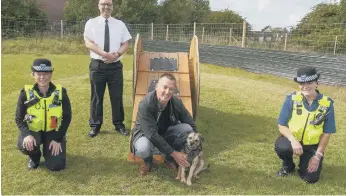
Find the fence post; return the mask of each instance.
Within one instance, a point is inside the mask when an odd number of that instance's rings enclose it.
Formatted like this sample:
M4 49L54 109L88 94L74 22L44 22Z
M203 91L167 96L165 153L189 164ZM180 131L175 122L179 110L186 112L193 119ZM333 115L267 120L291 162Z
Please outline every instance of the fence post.
M168 41L168 37L169 25L167 25L166 32L166 41Z
M284 46L284 52L286 50L287 44L287 33L285 33L285 37Z
M229 45L231 45L232 39L232 28L230 28L229 41Z
M154 29L153 23L151 23L151 40L153 40L153 27Z
M63 20L61 20L61 37L63 37L63 33L64 29L63 24Z
M196 22L194 22L194 26L193 35L196 35Z
M202 31L202 42L200 43L204 43L204 34L205 30L203 26Z
M334 50L334 57L336 55L336 51L337 43L337 35L335 39Z
M243 23L243 27L242 42L242 48L246 47L245 46L246 32L246 22L244 19Z

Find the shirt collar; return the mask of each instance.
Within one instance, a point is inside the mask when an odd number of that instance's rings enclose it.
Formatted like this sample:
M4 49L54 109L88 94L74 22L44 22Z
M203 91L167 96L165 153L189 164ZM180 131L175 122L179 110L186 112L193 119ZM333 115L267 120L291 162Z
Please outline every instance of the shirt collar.
M104 16L99 16L98 20L100 20L98 21L104 23L106 19L107 18L102 17ZM107 19L109 21L113 18L111 16Z
M50 81L49 86L47 93L47 97L49 97L51 94L56 88L56 86L51 82ZM42 93L40 91L38 87L38 85L39 84L35 83L33 89L38 93L40 97L44 97Z

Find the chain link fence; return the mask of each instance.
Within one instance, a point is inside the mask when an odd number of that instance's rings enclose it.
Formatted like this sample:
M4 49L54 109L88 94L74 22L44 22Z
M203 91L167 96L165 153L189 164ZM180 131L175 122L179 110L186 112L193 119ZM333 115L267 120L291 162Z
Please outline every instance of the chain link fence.
M346 23L330 24L306 24L295 27L275 28L268 26L260 31L251 30L251 26L245 23L227 23L217 24L203 23L181 24L126 24L132 36L135 37L138 32L142 37L154 40L160 40L182 42L190 42L193 35L197 35L201 44L206 44L235 46L245 48L257 48L299 52L316 52L327 53L335 55L346 55ZM40 20L34 20L20 21L13 19L2 18L2 39L9 39L19 37L34 37L38 38L61 37L80 37L81 41L84 30L84 26L87 20L83 21L63 21L51 22Z
M218 24L195 23L191 24L126 24L133 38L139 33L143 39L144 48L151 51L161 51L170 52L183 51L188 52L189 45L193 35L198 35L200 46L200 62L214 64L221 66L236 67L242 68L252 72L273 74L282 77L293 78L298 67L305 65L309 65L317 67L322 74L321 82L327 84L342 85L346 86L346 24L330 24L326 25L318 24L312 24L295 27L279 28L266 27L261 31L253 31L246 23L238 24ZM52 22L33 20L24 21L8 20L2 18L2 39L14 39L22 37L26 37L39 39L48 38L73 38L83 42L83 34L86 21L72 22L66 21ZM131 39L131 45L135 39Z

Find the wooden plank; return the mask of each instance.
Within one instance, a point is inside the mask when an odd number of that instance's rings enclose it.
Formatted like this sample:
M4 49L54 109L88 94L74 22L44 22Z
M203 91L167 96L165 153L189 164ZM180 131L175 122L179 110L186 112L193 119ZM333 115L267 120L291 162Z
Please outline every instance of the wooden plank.
M164 58L169 58L169 53L164 52L160 52L159 55L159 57Z
M148 90L152 80L158 80L159 78L159 73L155 72L148 72L147 82L147 86L145 90L146 90L146 95L148 92Z
M150 58L149 60L150 55L149 52L144 52L140 55L139 64L138 71L145 71L149 70Z
M161 57L160 56L160 52L150 52L150 59L157 58Z
M179 58L178 53L174 52L175 53L168 53L168 58L172 58L177 59L178 62Z
M147 94L148 84L148 76L149 72L138 72L137 80L136 93L137 94Z
M189 73L188 58L188 57L187 53L178 52L180 53L178 53L179 59L178 58L179 66L178 64L179 68L178 71L181 72L185 73Z
M184 105L191 115L191 117L193 113L192 112L192 107L191 98L189 97L180 97L182 100L184 104Z
M138 106L140 102L143 98L145 95L136 95L135 98L134 106L133 110L132 121L135 121L136 119L137 114L138 110Z
M191 96L190 81L189 74L179 74L179 86L180 86L179 88L180 96L189 96L189 97Z

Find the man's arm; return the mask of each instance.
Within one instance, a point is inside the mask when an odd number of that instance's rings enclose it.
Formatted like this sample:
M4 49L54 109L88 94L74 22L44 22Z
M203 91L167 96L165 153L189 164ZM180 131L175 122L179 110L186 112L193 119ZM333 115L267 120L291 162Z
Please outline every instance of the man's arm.
M140 126L146 138L147 136L148 140L152 142L154 146L158 148L161 152L166 154L170 154L175 151L174 150L158 133L155 117L148 111L148 107L145 102L141 102L139 105L139 109L138 111L140 119Z
M119 56L123 55L128 49L128 41L121 43L121 45L118 51L119 54L120 52Z
M192 127L193 131L197 133L197 128L192 116L191 116L190 112L186 109L182 101L183 100L177 99L178 100L177 102L179 109L180 117L179 117L181 122L183 123L187 123L188 124Z
M85 45L88 49L99 55L103 57L105 57L108 53L104 51L100 48L92 41L89 38L85 37L84 36Z
M26 114L26 110L27 110L26 106L24 104L25 101L27 100L25 91L22 89L19 96L16 109L15 121L20 131L24 138L25 137L31 134L30 133L27 123L23 121Z

